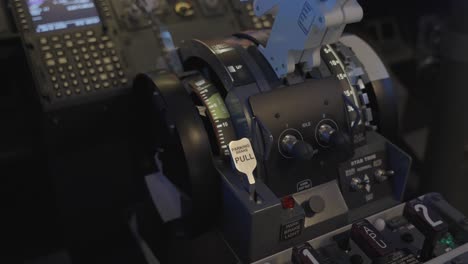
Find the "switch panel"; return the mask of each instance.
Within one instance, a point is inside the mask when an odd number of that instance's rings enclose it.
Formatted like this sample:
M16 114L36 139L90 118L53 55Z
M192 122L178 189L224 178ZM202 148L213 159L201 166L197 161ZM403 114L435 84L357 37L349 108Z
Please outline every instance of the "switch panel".
M307 255L313 256L316 261L311 263L340 263L363 264L416 264L420 263L443 264L468 263L468 244L464 241L463 228L457 227L459 221L450 221L449 218L466 219L461 213L454 213L453 208L440 194L430 194L381 212L361 220L299 245L253 263L261 264L272 263L309 263L311 262L298 262L298 260L309 261L299 254L305 249ZM443 203L448 209L439 208ZM432 197L437 197L431 203ZM452 213L442 213L448 210Z

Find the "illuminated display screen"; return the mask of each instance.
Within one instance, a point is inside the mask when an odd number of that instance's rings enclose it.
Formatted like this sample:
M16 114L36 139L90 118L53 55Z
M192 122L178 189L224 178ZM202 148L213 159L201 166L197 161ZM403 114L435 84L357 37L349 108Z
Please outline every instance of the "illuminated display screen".
M32 17L32 19L35 29L38 33L84 26L100 23L99 15L93 0L27 0L29 12Z

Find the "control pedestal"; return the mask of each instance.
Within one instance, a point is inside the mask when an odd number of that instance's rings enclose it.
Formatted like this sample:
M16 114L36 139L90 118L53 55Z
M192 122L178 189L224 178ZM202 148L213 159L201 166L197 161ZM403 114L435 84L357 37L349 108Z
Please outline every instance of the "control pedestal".
M339 263L362 264L372 263L381 264L452 263L468 263L468 241L465 236L467 228L465 217L448 203L438 193L431 193L381 212L329 233L263 259L256 262L257 264L276 263L292 263L296 264L315 263Z

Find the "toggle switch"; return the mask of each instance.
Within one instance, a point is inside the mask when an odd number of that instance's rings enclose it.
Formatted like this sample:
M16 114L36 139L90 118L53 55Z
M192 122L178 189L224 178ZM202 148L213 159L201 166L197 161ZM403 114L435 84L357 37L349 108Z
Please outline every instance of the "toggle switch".
M406 203L404 210L404 217L418 229L425 237L423 248L421 252L421 259L424 261L431 259L433 255L434 249L438 240L448 231L448 225L440 216L437 212L430 207L426 205L421 201L416 199Z
M293 248L292 253L292 263L295 264L315 264L326 263L320 256L316 250L308 243L307 242L305 243L300 245Z
M455 208L444 199L441 194L435 193L431 193L424 196L424 202L440 214L441 217L449 224L451 233L455 234L457 240L463 243L468 243L468 218L461 212Z
M353 225L351 231L351 238L361 249L369 258L374 259L382 257L387 255L393 252L393 248L390 244L376 228L367 220L363 220L354 224Z
M374 172L374 176L375 180L379 183L381 183L387 180L389 177L394 175L395 173L396 172L389 170L390 171L381 170L383 169L379 169Z
M360 178L354 177L353 177L350 182L350 186L353 191L358 191L362 189L363 189L364 185L363 186L363 182Z

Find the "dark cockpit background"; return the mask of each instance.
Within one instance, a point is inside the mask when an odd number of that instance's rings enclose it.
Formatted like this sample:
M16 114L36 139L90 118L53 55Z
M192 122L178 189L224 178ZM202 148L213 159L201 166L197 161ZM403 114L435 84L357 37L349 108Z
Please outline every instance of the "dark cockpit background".
M93 207L87 211L96 214L96 223L82 223L93 237L88 244L73 247L83 249L74 261L86 263L92 255L93 262L120 263L144 263L141 253L131 238L127 222L137 195L132 185L131 175L136 170L131 162L133 158L125 130L115 134L119 141L103 141L93 147L101 154L93 156L79 148L69 155L81 157L88 155L85 160L90 163L107 164L108 170L98 171L94 175L115 175L94 178L88 181L57 183L57 178L49 175L45 149L49 143L43 141L43 113L34 92L34 85L21 43L20 35L14 25L6 0L1 0L0 8L0 168L3 217L2 234L4 250L13 260L4 263L20 263L51 254L57 263L65 263L60 252L66 248L63 231L56 188L57 184L75 185L76 193L87 204ZM406 197L411 198L423 193L434 191L442 192L449 201L468 214L466 187L468 183L468 140L466 126L468 120L466 108L466 77L468 73L468 3L464 1L359 1L365 11L363 22L348 26L346 31L357 34L373 45L391 71L396 83L399 108L399 137L396 143L413 157L413 165ZM223 30L210 31L209 23L199 23L192 27L205 26L195 29L209 35ZM116 150L123 153L118 159L107 157ZM182 21L170 21L176 30L181 30L176 25ZM77 168L73 175L79 176L82 172ZM196 30L186 26L188 32Z

